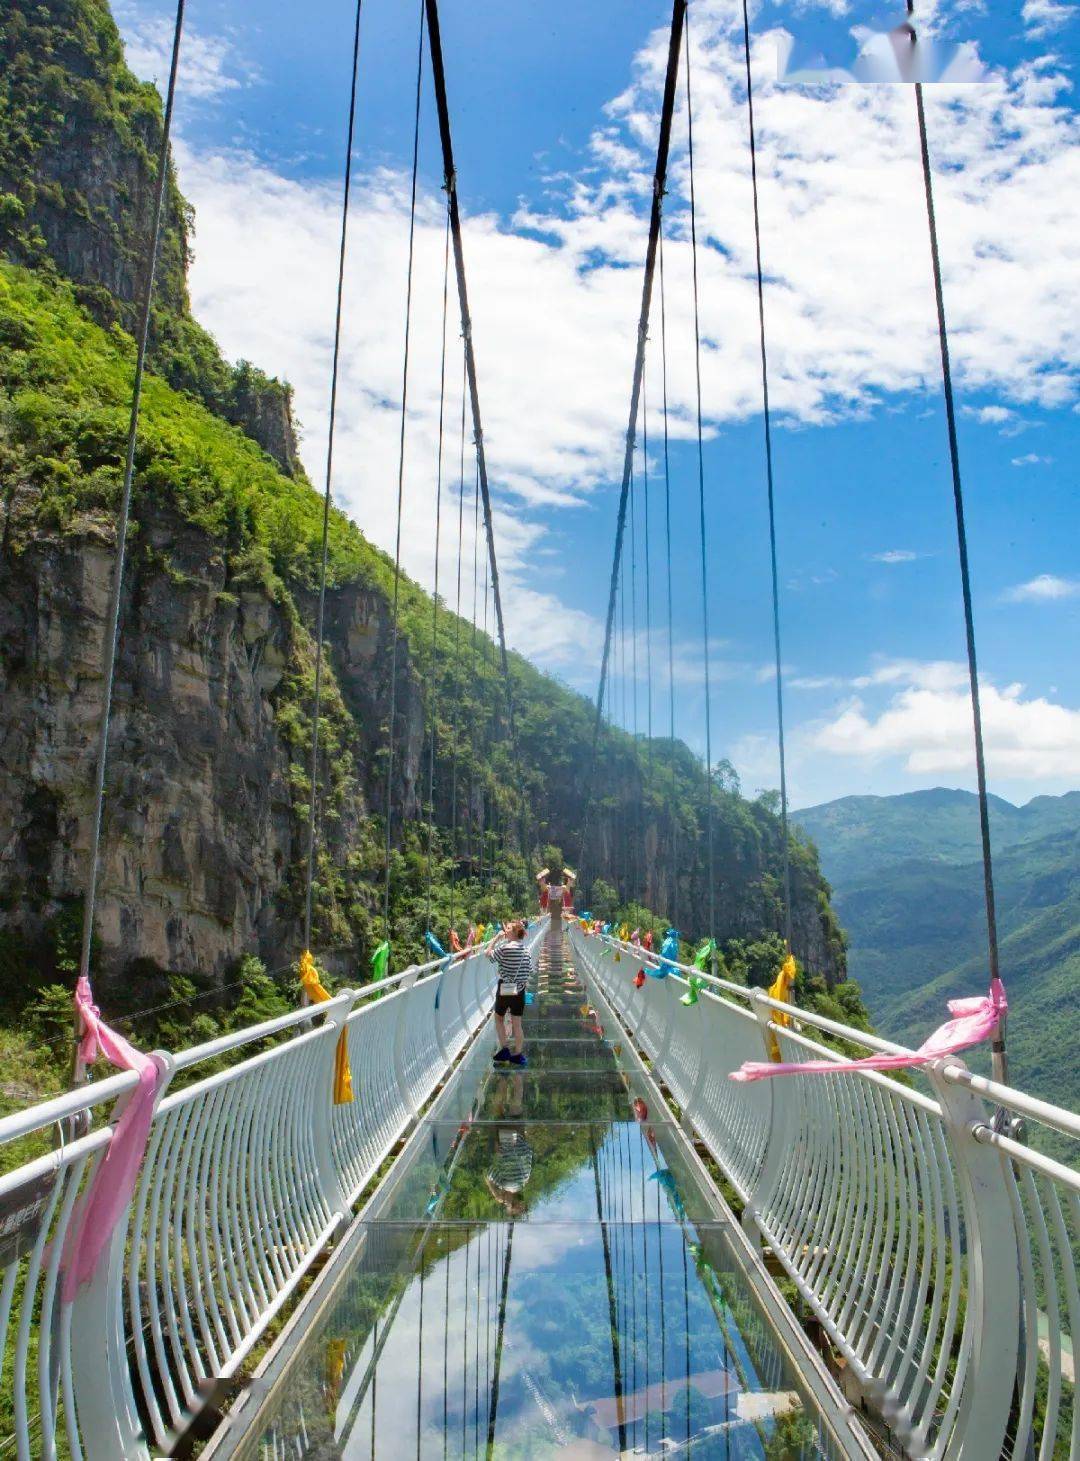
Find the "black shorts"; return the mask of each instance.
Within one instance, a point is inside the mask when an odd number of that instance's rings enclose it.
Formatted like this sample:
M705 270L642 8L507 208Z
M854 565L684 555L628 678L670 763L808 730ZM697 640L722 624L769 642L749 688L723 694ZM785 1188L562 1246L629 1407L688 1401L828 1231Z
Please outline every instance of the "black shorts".
M525 994L523 990L516 993L504 994L497 990L494 1007L494 1013L499 1016L509 1013L513 1016L522 1017L525 1009Z

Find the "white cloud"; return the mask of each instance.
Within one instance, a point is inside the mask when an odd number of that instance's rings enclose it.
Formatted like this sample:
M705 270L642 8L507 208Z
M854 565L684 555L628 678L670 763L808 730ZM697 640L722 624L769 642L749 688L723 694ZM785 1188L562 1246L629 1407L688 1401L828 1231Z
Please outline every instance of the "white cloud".
M818 726L809 736L809 745L818 752L875 763L899 758L910 775L922 776L970 772L974 765L971 707L966 687L943 683L940 665L927 666L923 676L918 665L907 663L902 676L907 682L882 711L869 710L861 698L853 698L834 718ZM1024 780L1080 777L1080 709L1069 709L1040 696L1024 699L1024 686L1015 683L1000 689L983 681L980 693L987 763L990 776Z
M1011 465L1014 467L1021 467L1039 465L1050 465L1054 458L1033 453L1028 453L1011 459Z
M981 424L994 425L1001 425L1013 419L1016 414L1008 408L998 405L990 405L983 407L973 407L965 405L962 409L964 415L972 417Z
M225 93L253 83L258 79L257 69L239 55L228 36L204 34L187 24L182 35L177 90L178 102L212 100ZM127 64L139 78L158 83L162 91L169 76L174 29L173 21L164 17L139 17L128 6L120 6L117 17L123 31Z
M839 676L822 675L820 676L796 676L785 680L785 684L795 689L809 691L838 688L848 683Z
M601 632L593 616L552 607L539 625L532 559L552 530L573 532L574 507L618 478L646 232L645 219L667 35L657 31L637 56L631 82L600 119L588 165L560 182L557 202L525 204L512 219L468 214L468 178L461 181L482 404L511 639L553 669L595 663ZM775 85L775 31L755 44L772 398L778 414L810 424L871 411L887 392L941 388L910 89L848 87L825 93ZM936 88L928 99L955 369L963 387L991 390L1014 402L1068 400L1080 355L1078 255L1067 241L1080 236L1080 149L1075 118L1061 103L1064 69L1046 58L978 88ZM291 179L246 154L178 149L181 184L197 207L194 307L231 357L247 357L294 382L304 459L317 482L323 460L339 197L337 184ZM729 0L703 0L694 12L695 122L706 431L759 411L761 393L739 9ZM358 181L351 227L336 490L339 501L383 547L393 543L408 194L403 177L382 169ZM404 559L407 572L430 584L442 277L443 212L438 194L420 197L406 467ZM665 217L671 435L693 437L694 386L684 113L680 107ZM251 79L224 39L196 36L188 43L189 90L211 97ZM460 370L456 321L452 317L447 477L456 483ZM659 441L659 364L655 320L648 380L651 434ZM160 71L161 34L144 33L140 65ZM1014 405L979 408L991 424L1010 426ZM606 577L610 522L601 517L599 571ZM835 571L799 574L795 587L826 584ZM443 534L442 583L453 576L450 534Z
M1075 16L1075 6L1063 0L1024 0L1022 8L1022 16L1025 27L1030 35L1038 38L1043 37L1061 28Z
M908 659L884 660L868 673L853 678L850 682L853 688L862 689L879 686L905 684L936 691L946 691L968 685L968 667L956 661L920 661Z
M872 561L888 565L894 565L916 561L922 555L910 550L892 549L870 555Z
M1045 602L1080 596L1080 580L1072 580L1044 573L1022 584L1016 585L1005 592L1004 597L1008 602Z

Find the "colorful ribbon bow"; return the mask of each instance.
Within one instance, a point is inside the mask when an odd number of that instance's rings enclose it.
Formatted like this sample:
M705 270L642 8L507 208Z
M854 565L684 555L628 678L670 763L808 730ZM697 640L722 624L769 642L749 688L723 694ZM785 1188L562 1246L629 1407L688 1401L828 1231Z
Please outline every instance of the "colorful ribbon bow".
M648 971L652 977L660 979L665 978L674 971L674 961L678 959L679 949L679 938L677 930L669 927L661 948L661 963L659 967Z
M690 975L688 979L688 990L681 996L680 1003L685 1006L693 1006L699 1002L699 991L704 987L705 981L695 975Z
M371 957L372 982L379 982L384 978L387 972L391 948L390 943L384 939L375 949Z
M897 1069L925 1064L979 1043L995 1032L1008 1007L1004 986L1000 980L993 980L987 996L948 1001L948 1008L953 1018L936 1029L916 1051L896 1054L881 1054L855 1060L836 1061L811 1061L803 1063L745 1063L738 1071L732 1072L730 1078L737 1081L750 1081L776 1075L803 1074L831 1074L849 1072Z
M333 1100L335 1105L351 1104L354 1098L347 1039L347 1029L342 1027L335 1050L333 1090ZM323 985L312 954L306 949L301 956L299 967L299 976L302 987L310 1003L317 1004L329 1001L332 997Z
M710 937L698 949L694 958L694 967L703 972L717 950L716 940Z
M73 1001L82 1026L79 1055L84 1064L91 1065L100 1051L116 1067L137 1072L138 1084L129 1097L91 1181L75 1208L61 1255L63 1302L73 1301L79 1286L93 1277L100 1260L132 1198L148 1139L157 1097L165 1067L158 1059L138 1051L101 1020L87 977L78 978Z

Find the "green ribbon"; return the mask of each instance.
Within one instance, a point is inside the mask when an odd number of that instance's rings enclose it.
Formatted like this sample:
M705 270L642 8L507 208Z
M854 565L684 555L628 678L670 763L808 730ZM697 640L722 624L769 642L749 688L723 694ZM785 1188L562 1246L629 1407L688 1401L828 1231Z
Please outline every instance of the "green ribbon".
M372 982L379 982L386 976L391 949L389 941L383 940L375 949L371 958Z
M696 1005L699 1001L699 992L704 986L705 981L692 974L688 979L688 990L681 998L680 1002L685 1006Z
M717 946L714 938L708 938L697 951L694 958L694 967L700 971L704 971L711 958L717 952Z

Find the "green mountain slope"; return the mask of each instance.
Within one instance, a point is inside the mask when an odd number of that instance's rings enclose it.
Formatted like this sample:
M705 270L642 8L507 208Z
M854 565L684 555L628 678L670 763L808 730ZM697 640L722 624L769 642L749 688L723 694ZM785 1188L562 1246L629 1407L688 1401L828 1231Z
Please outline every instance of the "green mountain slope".
M949 862L960 862L979 857L981 848L977 800L972 793L956 789L936 788L893 796L850 796L797 812L796 820L821 848L827 874L838 886L864 874L910 859ZM1057 797L1041 796L1019 807L999 797L989 797L992 841L996 850L1039 838L1052 832L1080 825L1080 790Z
M796 820L818 843L823 867L833 884L836 910L849 935L849 967L878 1026L893 1037L915 1044L940 1021L947 999L983 989L987 978L985 913L976 798L967 792L930 791L892 798L851 798L798 813ZM1002 969L1010 1001L1008 1036L1012 1080L1050 1099L1080 1108L1080 1065L1073 1053L1073 1032L1080 1009L1080 793L1037 798L1021 808L994 798L995 881Z
M190 313L185 276L191 214L171 177L151 355L137 448L102 863L100 986L153 993L175 975L221 982L248 952L282 965L297 954L307 835L314 618L322 502L266 423L288 392L247 366L231 367ZM130 75L106 0L12 0L0 17L0 987L65 974L83 884L101 655L134 352L130 335L161 135L161 98ZM342 949L341 971L355 977L384 931L381 886L387 793L394 814L389 925L397 968L423 952L423 929L519 909L532 893L530 864L553 844L619 897L676 918L689 938L703 931L707 904L704 773L687 746L606 732L592 816L582 845L593 717L589 703L514 655L510 667L522 761L513 759L494 644L442 606L433 647L433 600L406 578L400 591L401 652L392 655L392 564L343 515L331 516L315 929L318 950ZM781 833L772 798L744 799L729 768L717 768L714 787L717 938L752 945L781 927ZM843 976L844 948L812 847L793 841L795 947L806 967L833 983ZM393 775L388 762L390 684L396 666ZM426 826L432 768L434 828Z

